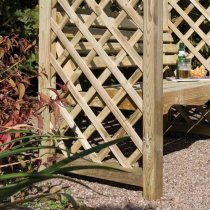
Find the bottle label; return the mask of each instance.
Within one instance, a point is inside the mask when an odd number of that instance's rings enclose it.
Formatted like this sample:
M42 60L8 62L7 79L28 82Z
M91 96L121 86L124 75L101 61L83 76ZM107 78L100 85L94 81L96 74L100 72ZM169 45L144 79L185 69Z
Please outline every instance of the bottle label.
M185 56L185 51L179 51L179 56Z

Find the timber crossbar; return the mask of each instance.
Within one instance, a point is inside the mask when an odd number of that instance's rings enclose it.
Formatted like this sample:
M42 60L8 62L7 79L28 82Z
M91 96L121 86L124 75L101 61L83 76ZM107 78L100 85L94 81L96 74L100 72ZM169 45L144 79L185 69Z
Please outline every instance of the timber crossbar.
M163 173L163 106L165 114L174 101L170 101L173 91L167 93L166 82L163 86L163 73L168 67L176 63L178 49L173 39L172 29L179 36L169 19L169 13L173 8L168 6L168 1L152 0L143 1L139 0L50 0L40 0L40 19L39 56L40 72L39 87L40 97L55 99L57 109L56 113L61 115L61 119L47 108L43 112L44 125L43 131L48 132L52 129L57 129L63 134L70 132L70 135L77 136L78 140L57 143L60 147L68 150L73 154L93 147L104 142L108 142L124 136L130 137L126 142L111 146L99 152L89 155L86 161L79 160L79 164L95 164L113 166L119 169L125 169L127 173L122 174L115 171L107 172L101 171L95 172L88 170L80 172L80 174L131 184L142 186L144 197L148 199L156 199L162 197ZM180 85L174 94L181 93L176 101L184 103L181 99L185 93L184 84ZM140 124L143 114L143 134L140 130ZM177 9L176 2L171 0L170 5ZM45 150L39 155L43 155L51 151ZM63 157L67 156L67 152L63 152ZM142 92L142 83L145 88ZM205 39L207 45L209 41ZM168 98L164 97L168 94Z

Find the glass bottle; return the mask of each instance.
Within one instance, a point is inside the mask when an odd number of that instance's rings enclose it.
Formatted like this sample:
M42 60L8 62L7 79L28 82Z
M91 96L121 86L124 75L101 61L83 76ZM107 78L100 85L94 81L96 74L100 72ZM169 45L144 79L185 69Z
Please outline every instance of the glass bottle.
M187 78L189 77L188 73L189 75L189 71L187 71L186 62L186 57L185 46L183 42L180 42L179 45L179 52L177 62L177 68L176 77L179 78Z

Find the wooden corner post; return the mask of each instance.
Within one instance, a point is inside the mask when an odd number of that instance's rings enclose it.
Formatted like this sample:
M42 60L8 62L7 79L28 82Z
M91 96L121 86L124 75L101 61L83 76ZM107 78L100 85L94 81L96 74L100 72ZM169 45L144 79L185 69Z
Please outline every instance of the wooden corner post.
M50 61L51 41L51 35L50 37L51 31L50 21L51 15L51 0L39 0L39 30L39 74L40 72L39 80L38 91L43 94L47 96L49 99L49 91L47 88L51 87L50 86L50 70L51 66L50 65ZM42 113L43 123L43 133L48 133L50 130L50 117L49 108L45 108ZM40 151L40 156L50 153L50 150L46 149ZM49 141L42 144L45 145L49 145Z
M150 200L154 200L158 199L162 196L163 186L163 110L163 75L162 71L163 67L163 20L163 0L145 0L144 3L144 36L143 67L144 71L143 76L143 121L144 125L143 138L143 194L144 198Z

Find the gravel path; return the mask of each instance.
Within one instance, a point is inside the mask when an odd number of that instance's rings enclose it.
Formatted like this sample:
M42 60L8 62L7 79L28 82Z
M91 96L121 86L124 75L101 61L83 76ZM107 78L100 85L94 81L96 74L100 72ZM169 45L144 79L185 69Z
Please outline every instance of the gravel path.
M172 143L170 150L171 150L168 154L164 155L164 195L161 200L154 202L145 201L142 197L142 191L133 187L127 188L122 188L115 186L93 182L84 181L84 183L90 185L88 186L108 196L101 196L77 184L65 182L61 181L63 186L69 185L69 187L72 193L78 200L82 200L85 204L98 210L148 210L158 209L165 210L210 210L210 139L198 139L195 137L191 137L187 140L185 139L175 147Z

